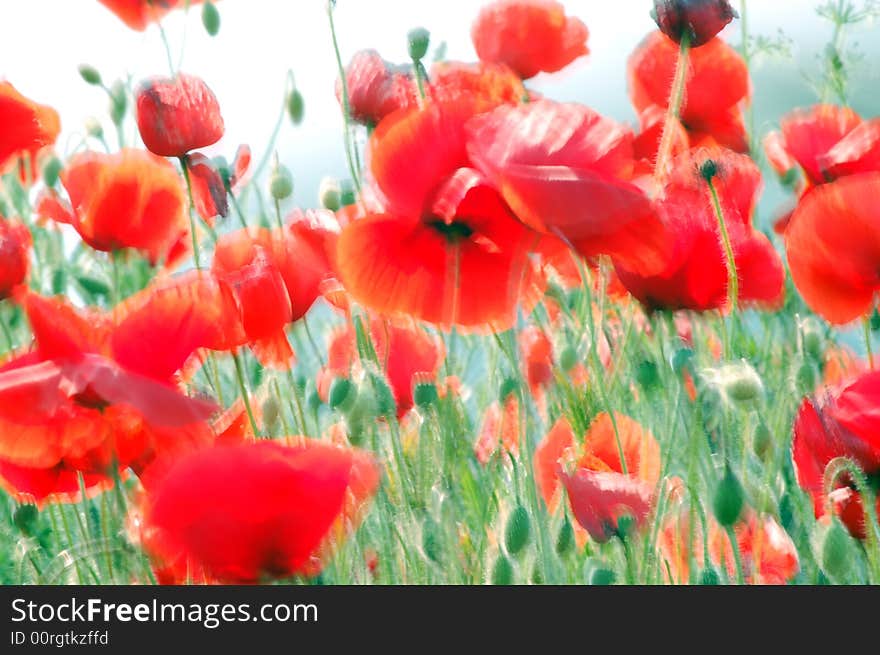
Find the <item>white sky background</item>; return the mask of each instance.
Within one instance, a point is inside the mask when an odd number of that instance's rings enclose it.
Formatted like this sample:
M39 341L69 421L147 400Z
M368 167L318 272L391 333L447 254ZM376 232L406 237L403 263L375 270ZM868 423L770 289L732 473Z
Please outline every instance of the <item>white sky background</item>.
M250 143L257 160L264 151L280 109L287 69L293 70L306 104L305 121L297 129L285 121L277 146L282 160L294 173L299 204L314 206L317 182L324 174L344 175L340 116L333 92L336 69L323 0L219 0L222 27L217 38L208 37L200 23L200 7L172 13L163 22L176 61L182 55L182 70L204 77L219 98L226 125L226 137L208 153L221 153L231 158L238 143ZM101 117L110 141L114 132L107 116L107 98L101 90L86 85L76 73L79 63L95 65L107 82L130 73L135 80L154 74L168 75L168 66L158 27L152 26L144 33L132 31L96 0L0 0L0 73L27 96L57 108L64 127L58 150L75 146L87 116ZM592 54L558 75L537 77L530 86L556 99L581 101L619 120L633 120L626 93L625 68L627 55L654 26L649 16L650 0L570 0L563 2L569 13L580 17L591 31L588 44ZM389 61L406 61L406 32L419 24L432 31L432 47L445 39L448 59L473 60L475 56L469 34L472 21L485 1L467 0L337 0L336 22L344 63L360 48L375 48ZM819 0L749 0L749 25L753 34L775 35L780 26L795 43L796 51L808 66L830 34L830 27L811 10ZM791 63L789 72L773 83L786 102L784 108L814 101ZM732 43L740 42L738 22L724 33ZM862 34L863 46L877 52L876 26L873 39ZM869 70L872 88L877 89L877 65ZM765 74L780 73L778 64L769 64Z

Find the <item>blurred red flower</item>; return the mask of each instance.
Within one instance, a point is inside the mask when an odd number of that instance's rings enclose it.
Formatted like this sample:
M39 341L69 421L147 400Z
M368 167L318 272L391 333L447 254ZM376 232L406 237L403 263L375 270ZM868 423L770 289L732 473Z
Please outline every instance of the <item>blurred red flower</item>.
M10 296L18 287L26 282L29 265L29 252L31 244L31 235L27 227L18 221L8 220L0 216L0 301Z
M57 112L53 108L36 103L20 94L10 82L0 81L0 173L5 172L11 162L19 161L22 181L26 184L37 177L36 159L41 152L55 143L61 128L60 119Z
M144 31L149 24L159 21L166 14L174 9L183 7L187 5L195 5L200 4L205 0L98 0L116 15L130 28L137 31Z
M585 257L607 254L624 262L631 268L649 274L658 272L665 264L670 244L663 225L644 191L630 182L634 169L633 135L629 129L597 114L587 107L542 100L518 106L505 105L471 120L467 126L469 155L476 166L496 187L519 219L534 230L562 238Z
M868 371L845 387L827 391L823 396L804 399L795 420L793 431L792 455L798 482L812 497L816 516L821 517L832 507L855 537L864 538L866 533L865 518L860 496L856 493L848 476L839 477L830 498L826 496L824 486L825 469L830 461L839 457L848 457L856 463L871 480L880 477L880 423L876 409L880 403L880 373Z
M42 217L73 225L84 241L97 250L109 252L125 248L133 248L143 253L153 265L166 259L174 246L189 230L184 211L184 194L179 176L170 163L145 151L133 149L124 149L116 154L86 152L73 156L61 174L61 179L70 199L69 205L50 190L40 198L36 211Z
M834 324L846 324L871 312L876 292L880 287L880 206L874 201L880 193L880 173L864 173L846 177L813 189L801 199L785 230L785 245L793 281L809 307Z
M201 580L234 583L255 583L266 579L318 572L321 546L340 517L356 518L355 513L377 489L379 470L369 455L311 440L303 440L300 445L286 446L276 442L222 445L195 453L175 461L159 479L152 481L146 492L143 543L156 564L158 580L165 583Z
M657 202L658 210L674 240L672 255L665 261L665 268L655 275L642 275L630 270L620 261L615 262L618 276L626 288L649 309L689 309L701 311L724 308L728 302L728 271L708 185L698 171L703 162L710 160L716 163L719 173L713 180L719 199L734 255L739 283L739 300L771 307L781 303L784 291L784 272L780 258L770 241L753 227L751 222L761 185L760 169L747 156L716 148L692 151L676 158L662 198Z
M497 0L481 9L471 29L471 36L479 59L484 62L506 64L523 79L532 78L540 72L557 72L576 59L589 53L586 43L588 38L588 28L577 18L566 16L563 5L552 0Z
M168 157L182 157L191 151L216 143L224 135L224 124L217 99L205 82L196 76L179 73L175 78L154 78L141 83L136 95L137 121L141 137L147 149L157 155Z
M508 67L502 64L477 63L473 64L444 61L435 63L431 68L430 83L428 90L431 100L437 102L453 102L465 98L474 101L476 111L487 111L501 104L518 104L529 95L520 78Z
M348 95L350 119L358 123L374 126L388 115L400 109L419 107L418 90L409 65L395 66L386 61L374 50L361 50L355 54L345 70L346 88ZM336 96L341 107L343 103L343 88L341 79L337 79L335 89Z
M654 0L654 15L655 21L662 32L676 43L680 43L687 34L689 45L694 48L702 46L715 36L738 15L727 0Z

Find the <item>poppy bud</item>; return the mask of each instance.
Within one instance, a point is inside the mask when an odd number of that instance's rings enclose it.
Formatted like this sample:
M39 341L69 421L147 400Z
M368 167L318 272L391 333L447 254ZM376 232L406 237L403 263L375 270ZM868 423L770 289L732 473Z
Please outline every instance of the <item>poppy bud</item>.
M344 412L353 408L358 396L356 386L347 378L336 378L331 385L329 396L329 403L330 407Z
M38 516L38 510L36 506L32 504L22 504L14 511L13 520L16 527L24 534L30 536L34 534L35 530L35 526Z
M715 569L710 566L701 572L699 579L699 585L704 586L716 586L720 584L720 581L718 573Z
M393 391L383 377L373 373L370 377L371 384L374 396L376 416L390 418L396 414L396 403L394 397Z
M635 532L637 525L635 518L630 514L624 514L619 516L617 520L616 533L619 538L623 540Z
M91 117L86 119L85 124L85 128L88 135L94 138L99 139L103 138L103 129L99 121L93 117Z
M655 0L652 16L662 32L676 43L680 43L686 36L691 47L698 47L705 44L715 36L738 15L727 0Z
M302 123L304 116L304 98L298 89L293 89L290 93L287 100L287 108L288 114L293 124L297 126Z
M514 573L512 564L505 554L500 552L493 566L491 574L491 584L496 585L512 585Z
M824 533L821 543L821 569L832 582L844 581L852 567L854 542L845 527L836 519L832 519L831 524Z
M760 421L754 433L753 437L752 446L753 450L757 456L763 459L767 457L771 452L773 443L772 436L768 427L764 421Z
M505 545L508 552L512 555L516 555L523 550L530 540L530 520L528 512L522 505L518 505L508 518L505 530Z
M560 354L560 358L559 360L561 369L565 372L569 371L577 364L578 358L577 349L570 345L565 346Z
M320 182L318 194L321 206L330 211L335 212L339 210L341 206L341 189L339 181L335 178L329 177L324 177Z
M323 403L323 401L320 396L316 389L312 389L307 398L307 404L309 408L312 412L317 412L320 407Z
M43 180L46 186L50 188L55 186L58 182L59 176L63 166L61 162L58 158L53 156L47 162L43 168L42 172Z
M590 579L590 584L596 586L606 586L614 584L616 576L613 570L605 567L597 567L592 572Z
M742 360L742 362L723 366L716 372L721 387L731 401L739 403L747 403L757 400L763 391L763 383L754 368Z
M744 490L729 465L727 465L724 476L718 485L713 500L713 509L715 517L719 524L725 528L733 526L741 515L744 505Z
M415 405L423 409L436 405L439 399L438 391L436 385L432 382L428 381L426 382L416 382L413 387L413 399Z
M544 577L542 569L538 562L536 562L532 573L531 582L536 585L540 585L544 584Z
M409 54L410 58L414 61L421 61L427 53L430 40L430 34L428 30L421 27L410 30L407 36L408 40Z
M642 388L646 390L650 390L657 386L660 382L658 367L655 362L648 360L643 360L638 365L636 371L636 377L637 381Z
M280 410L278 402L274 397L270 396L263 402L261 411L265 427L271 432L277 425L280 414Z
M100 74L94 67L83 64L78 69L80 75L87 84L98 86L102 85L102 79Z
M278 166L273 173L270 180L270 192L273 198L277 200L284 200L292 195L294 186L292 176L287 168L283 166Z
M804 351L818 360L822 354L822 347L824 339L821 326L817 320L812 317L808 317L801 322L801 330L802 334Z
M121 124L126 114L128 103L127 91L124 84L120 81L116 81L111 88L110 95L111 104L110 111L111 118L114 124L119 125Z
M503 402L507 400L508 396L518 393L519 389L519 381L515 378L509 377L504 380L500 386L499 399Z
M211 36L216 36L220 28L220 14L213 2L207 1L203 6L201 17L203 25L207 33Z
M685 369L690 369L692 365L692 361L694 357L694 353L692 349L688 348L682 348L677 350L673 356L671 362L672 367L676 374L680 375Z
M422 547L427 558L432 561L440 564L442 552L441 545L442 541L440 527L429 515L425 520L422 527Z
M356 202L356 196L353 184L350 180L346 180L341 183L341 193L340 198L342 207L352 205Z
M795 378L795 386L798 394L805 395L811 393L817 386L818 375L814 365L808 361L803 361L799 366Z
M31 243L31 236L27 227L19 222L0 218L0 256L3 260L0 264L0 300L10 296L17 287L25 282L29 265L29 247Z
M558 533L555 547L557 553L561 556L566 554L574 548L575 544L575 539L573 527L567 516Z

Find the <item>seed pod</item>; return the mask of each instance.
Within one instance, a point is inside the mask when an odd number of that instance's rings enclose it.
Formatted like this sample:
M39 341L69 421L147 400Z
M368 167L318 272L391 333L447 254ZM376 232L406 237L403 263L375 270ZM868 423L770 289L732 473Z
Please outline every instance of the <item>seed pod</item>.
M436 385L432 382L417 382L413 387L413 397L414 403L418 408L426 409L437 404L439 400L438 391Z
M718 485L713 500L713 509L716 520L723 528L732 527L740 517L744 506L744 490L728 464L724 475Z
M278 166L274 171L270 179L270 192L273 198L277 200L283 200L291 196L293 192L294 185L292 176L287 168L283 166Z
M96 86L102 85L102 79L100 73L94 67L84 64L78 67L78 71L82 79L88 84Z
M735 402L747 403L758 399L763 391L763 383L754 368L744 362L723 367L725 377L724 382L724 388L729 398Z
M407 35L409 54L410 58L414 61L419 61L423 59L427 53L430 40L430 34L428 30L422 27L411 29Z
M505 530L505 545L508 552L512 555L516 555L521 552L530 541L530 518L528 512L522 505L518 505L508 518Z
M301 124L304 117L304 98L298 89L293 89L290 93L287 100L287 108L288 114L293 124L297 126Z
M512 564L507 556L503 553L499 552L498 556L493 566L491 574L491 584L496 585L512 585L514 573Z
M208 1L204 3L201 15L202 23L207 33L211 36L216 36L219 31L221 21L219 12L213 2Z

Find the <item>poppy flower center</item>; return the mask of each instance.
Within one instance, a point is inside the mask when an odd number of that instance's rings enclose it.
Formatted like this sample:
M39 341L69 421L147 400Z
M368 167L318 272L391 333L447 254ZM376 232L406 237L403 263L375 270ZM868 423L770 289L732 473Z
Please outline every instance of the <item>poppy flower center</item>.
M469 238L474 234L474 230L466 223L458 220L449 223L438 217L432 217L426 221L427 225L441 234L446 238L448 242L453 243Z

